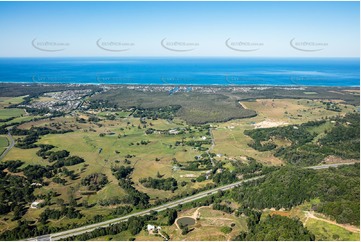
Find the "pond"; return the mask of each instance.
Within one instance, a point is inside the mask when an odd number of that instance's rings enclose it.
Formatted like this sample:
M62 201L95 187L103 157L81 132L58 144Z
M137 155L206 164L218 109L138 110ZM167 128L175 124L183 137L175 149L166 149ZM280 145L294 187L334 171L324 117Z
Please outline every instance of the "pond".
M195 224L195 219L194 219L190 217L181 217L183 218L179 218L177 221L178 226L184 225L182 226L190 226Z

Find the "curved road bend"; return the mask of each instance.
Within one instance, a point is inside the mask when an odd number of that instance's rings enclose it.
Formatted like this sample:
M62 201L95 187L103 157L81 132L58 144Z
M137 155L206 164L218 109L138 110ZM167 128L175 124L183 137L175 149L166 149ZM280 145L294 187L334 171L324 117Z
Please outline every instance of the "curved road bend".
M2 160L7 154L14 146L15 143L13 138L9 130L8 132L9 145L6 149L0 156L0 160Z
M223 191L231 189L240 185L243 183L262 178L263 176L256 177L236 182L231 184L216 188L206 191L184 198L162 205L142 211L117 218L106 221L85 226L69 230L51 234L40 236L33 238L27 239L27 241L36 241L34 240L43 241L58 240L92 231L98 228L102 227L106 227L113 224L128 220L131 216L142 216L150 213L150 211L161 211L178 206L178 204L182 204L194 201L214 194L221 190ZM330 167L335 167L343 165L351 165L357 162L347 163L333 164L323 165L308 167L306 168L313 169L326 169Z

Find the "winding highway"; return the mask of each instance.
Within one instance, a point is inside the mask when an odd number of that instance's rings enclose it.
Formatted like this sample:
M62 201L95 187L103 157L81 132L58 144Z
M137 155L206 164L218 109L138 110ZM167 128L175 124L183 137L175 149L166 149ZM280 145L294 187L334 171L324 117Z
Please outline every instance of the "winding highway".
M77 228L51 234L39 236L38 237L26 239L28 241L43 241L58 240L78 235L89 232L101 227L106 227L110 225L125 221L134 216L142 216L148 214L152 211L156 211L159 212L167 209L168 208L174 208L180 204L184 204L215 194L219 191L223 191L231 189L241 185L244 183L262 178L263 176L256 177L240 181L227 185L208 190L191 196L174 201L155 207L138 212L134 213L121 217L102 222L84 226ZM332 164L322 165L307 167L305 168L318 170L319 169L326 169L330 167L335 167L345 165L351 165L357 162L352 163L346 163Z

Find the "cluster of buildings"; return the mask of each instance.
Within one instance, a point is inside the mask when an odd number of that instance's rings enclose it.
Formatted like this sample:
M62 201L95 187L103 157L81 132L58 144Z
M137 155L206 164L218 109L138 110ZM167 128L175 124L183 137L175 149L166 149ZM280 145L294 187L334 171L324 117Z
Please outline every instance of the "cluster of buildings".
M43 109L45 108L51 111L56 111L65 112L77 109L83 102L83 98L88 95L93 91L89 89L82 90L70 90L57 92L53 92L45 93L44 96L50 99L48 101L47 99L41 100L36 100L29 104L25 105L18 105L21 107L26 107L30 108Z
M52 92L46 93L43 95L57 100L65 101L69 101L80 100L85 96L88 95L93 91L90 89L85 89L83 90L70 90L58 92Z
M136 90L146 92L168 92L172 94L176 92L187 92L194 91L202 93L219 93L219 91L232 92L245 92L243 93L249 92L255 90L259 91L273 88L275 87L263 86L195 86L169 85L126 85L125 88L132 90ZM278 89L289 90L305 90L305 87L277 87Z

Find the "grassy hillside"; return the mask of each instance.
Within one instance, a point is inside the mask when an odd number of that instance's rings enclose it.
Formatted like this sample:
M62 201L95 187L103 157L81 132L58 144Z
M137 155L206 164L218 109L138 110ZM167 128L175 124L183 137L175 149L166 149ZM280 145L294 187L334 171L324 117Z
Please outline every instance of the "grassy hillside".
M359 132L360 134L360 118L358 113L350 113L343 117L334 117L329 120L313 121L299 125L292 125L281 127L262 129L245 130L245 134L249 136L254 140L248 146L261 152L266 151L272 151L276 157L280 157L291 164L298 165L315 165L319 163L328 156L333 155L346 159L359 159L360 141ZM278 140L289 141L288 143L277 145Z

